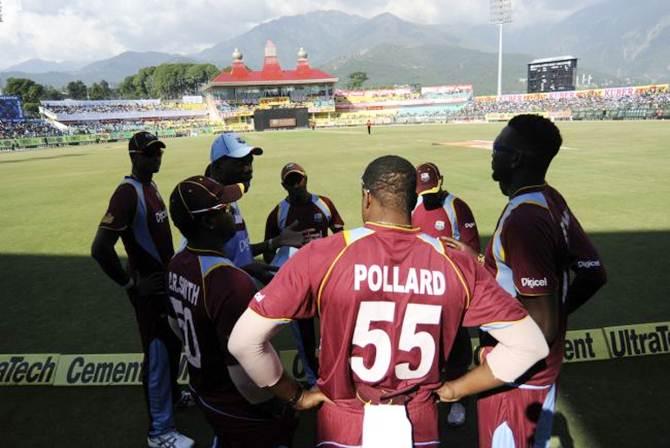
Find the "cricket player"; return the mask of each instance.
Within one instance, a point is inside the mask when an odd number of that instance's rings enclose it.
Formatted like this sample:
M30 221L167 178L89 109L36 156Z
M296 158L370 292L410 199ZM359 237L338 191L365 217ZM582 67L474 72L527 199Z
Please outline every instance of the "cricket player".
M233 330L227 347L258 386L265 387L300 410L321 405L317 419L317 445L321 447L361 446L366 447L403 447L439 445L436 396L445 401L453 401L511 381L547 354L548 349L540 330L520 304L500 288L490 274L470 256L446 249L440 241L422 233L411 225L411 213L416 201L416 177L414 167L405 159L395 156L383 156L369 164L363 175L361 207L365 226L311 242L289 259L272 282L255 296ZM321 344L318 389L305 390L284 371L269 341L283 323L319 314L320 318ZM448 356L460 325L481 326L501 342L484 363L454 381L440 382L440 368Z
M188 361L190 386L198 404L217 437L215 447L248 447L269 448L289 446L297 423L292 410L281 403L270 393L257 387L227 350L227 342L234 324L247 307L256 290L253 280L246 272L236 267L220 250L235 233L234 219L230 211L230 204L242 197L243 189L240 185L223 186L211 178L196 176L180 182L170 196L170 213L175 224L188 240L188 245L171 260L168 269L168 285L171 304L178 320Z
M309 241L311 233L307 231L295 231L290 227L285 228L278 237L254 244L250 243L248 231L239 205L235 202L231 206L231 211L235 219L236 231L234 235L226 244L224 251L234 264L243 269L263 284L267 284L272 278L277 268L254 260L254 257L282 246L300 247ZM253 159L263 154L263 148L249 146L238 134L227 132L218 136L211 145L210 158L211 164L206 168L209 175L223 185L242 183L247 191L250 187L253 176Z
M501 215L485 253L485 264L500 285L523 305L541 329L550 348L549 356L507 387L482 395L478 401L479 444L483 447L546 447L549 443L557 394L557 384L563 357L568 315L592 297L606 282L606 272L597 251L560 193L546 183L546 174L552 160L560 149L562 138L557 127L549 120L537 115L519 115L510 120L494 141L492 160L492 176L509 200ZM496 342L484 336L479 357L484 360ZM467 251L466 246L452 240L451 245Z
M475 220L470 208L463 200L443 189L443 176L435 163L427 162L416 167L417 186L416 191L418 196L417 203L412 213L412 224L420 228L423 232L436 238L450 237L463 242L478 251L480 246L479 236ZM472 348L469 334L466 328L461 328L455 341L446 369L447 379L454 379L464 374L468 369L472 361ZM447 418L448 424L452 426L461 426L465 423L466 415L466 408L460 401L451 404Z
M461 199L443 189L443 177L438 167L433 163L428 162L420 165L416 168L417 172L417 204L412 213L412 224L420 228L424 232L436 238L450 237L463 242L479 252L480 244L477 226L471 208Z
M99 225L92 247L92 255L106 274L125 290L134 308L140 332L144 356L144 363L142 380L150 419L148 435L148 447L192 447L194 441L176 431L173 415L173 402L179 398L176 380L181 349L181 343L170 327L167 316L169 309L165 280L166 267L173 254L173 245L167 210L152 176L160 170L164 145L154 134L142 131L133 135L129 142L129 153L132 164L132 174L125 177L112 196L107 210ZM114 247L120 237L128 256L128 267L124 269Z
M287 193L287 197L274 208L267 217L265 231L265 240L272 240L278 237L285 228L290 227L297 231L311 231L312 239L327 236L329 231L336 233L342 231L344 223L332 201L327 197L310 193L307 189L307 175L303 167L296 163L290 162L283 167L280 174L281 184ZM307 381L309 385L315 384L318 367L315 351L317 346L314 325L314 319L306 319L293 322L291 327ZM268 251L264 254L265 260L275 266L281 267L299 248L289 246L280 246L278 250Z

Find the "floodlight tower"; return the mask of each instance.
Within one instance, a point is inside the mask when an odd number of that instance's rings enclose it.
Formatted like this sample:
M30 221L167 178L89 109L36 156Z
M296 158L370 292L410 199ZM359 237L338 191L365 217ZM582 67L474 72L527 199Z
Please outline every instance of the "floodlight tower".
M499 43L498 66L498 74L497 97L500 98L502 94L502 69L503 47L503 25L508 24L512 22L512 0L490 0L490 19L492 24L498 25L499 31Z

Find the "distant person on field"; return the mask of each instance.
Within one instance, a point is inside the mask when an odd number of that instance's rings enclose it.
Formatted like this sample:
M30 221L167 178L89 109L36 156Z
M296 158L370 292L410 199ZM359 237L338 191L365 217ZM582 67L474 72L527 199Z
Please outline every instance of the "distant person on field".
M416 181L417 203L412 213L412 224L431 236L437 238L451 237L464 242L478 251L480 246L478 230L472 212L465 202L443 188L443 177L438 168L434 163L427 162L416 167ZM447 379L454 379L464 374L468 369L472 361L472 348L469 334L466 328L461 328L458 333L448 360L446 368ZM465 423L466 413L465 406L459 402L451 403L447 421L451 426L460 426Z
M288 163L281 170L281 184L287 193L287 197L278 204L267 217L265 229L265 240L270 241L278 237L284 229L289 228L295 231L309 231L313 239L327 236L329 229L333 234L342 231L344 223L332 201L327 197L311 193L307 189L307 175L304 169L296 163ZM318 367L315 351L317 346L313 318L294 321L291 326L308 383L312 385L316 382ZM289 246L280 246L275 249L266 251L264 255L265 260L274 266L281 267L299 249Z
M289 447L297 423L292 410L277 401L271 393L256 386L227 349L228 338L234 325L256 292L255 284L252 278L226 258L221 249L235 233L234 219L230 212L230 204L240 198L243 190L239 185L223 186L211 178L196 176L180 182L170 196L170 213L174 223L188 240L188 245L171 260L168 267L168 280L171 304L178 319L188 361L190 386L202 411L217 437L214 447L242 448L247 447L262 448Z
M232 202L231 207L231 212L235 218L236 234L225 244L224 251L227 257L236 265L264 284L271 280L277 268L260 262L254 261L254 257L282 246L300 247L310 241L310 231L296 231L290 228L284 229L278 237L251 245L244 220L237 202ZM212 178L224 185L241 183L248 192L253 175L253 157L263 155L263 149L249 145L235 133L227 132L218 136L211 145L210 159L211 163L208 170Z
M372 124L371 120L368 119L366 124L367 128L367 132L369 136L371 133L371 128Z
M504 289L520 301L541 329L550 348L549 356L513 382L498 390L483 394L478 401L479 444L483 447L544 447L549 443L557 394L558 377L563 359L567 317L593 296L606 282L606 273L597 251L560 193L545 182L546 174L552 160L560 149L562 138L558 129L550 120L537 115L519 115L510 120L494 141L492 159L492 176L509 200L501 215L485 253L485 265ZM486 335L482 337L479 358L483 363L496 343ZM461 242L452 239L448 244L476 255L475 251Z
M173 255L173 245L167 210L152 178L160 169L165 144L151 133L142 131L135 134L129 141L129 152L132 165L131 175L124 178L113 194L106 212L99 225L91 250L93 257L108 276L125 290L134 308L142 342L144 357L142 381L150 419L148 438L148 447L182 448L193 446L193 440L176 431L173 415L173 406L181 399L176 383L182 344L170 327L168 320L169 303L165 278L168 263ZM128 267L124 269L114 247L120 237L123 242L128 258Z

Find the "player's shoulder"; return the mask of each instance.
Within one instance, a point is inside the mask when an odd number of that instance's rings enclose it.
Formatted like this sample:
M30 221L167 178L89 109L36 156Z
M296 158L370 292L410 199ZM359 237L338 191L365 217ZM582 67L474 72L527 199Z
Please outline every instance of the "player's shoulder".
M456 267L462 270L468 271L472 271L476 268L477 260L473 256L463 251L458 250L450 248L445 246L445 256L451 262L448 264L452 264Z
M467 278L471 278L474 275L477 268L477 260L471 255L462 251L450 248L443 243L440 239L424 234L419 234L417 238L430 245L430 250L440 255L435 257L430 257L432 266L431 269L439 270L447 274L451 273L461 280L461 282L465 282Z
M325 202L329 205L333 205L333 201L328 197L324 195L319 194L315 195L320 199Z
M248 273L236 266L228 259L224 257L212 257L210 260L209 257L199 257L201 271L203 278L218 278L233 281L251 281L251 278Z
M456 196L454 200L454 206L456 207L460 207L465 209L470 210L470 208L468 204L465 200L460 197Z
M119 183L116 187L114 191L114 195L120 194L121 195L131 195L136 196L136 188L131 182L125 179Z
M136 203L138 197L137 192L134 186L126 182L121 182L114 190L110 199L110 202L116 206L121 208L128 207L134 207Z
M305 248L309 248L309 251L313 253L325 255L333 253L337 254L340 250L348 245L347 242L346 233L351 231L347 230L330 235L326 237L317 239L312 241L305 246Z
M282 201L280 202L272 208L268 215L268 219L276 218L278 214L280 205L285 201Z
M425 205L422 199L417 199L417 201L412 212L413 213L418 212L422 212L426 211Z
M540 235L545 235L551 232L555 225L555 221L548 207L535 203L523 203L512 210L507 218L502 225L502 232L506 240L511 237L515 240L521 239L526 240L530 240Z
M170 260L168 264L168 269L170 269L190 263L197 263L197 258L190 252L185 248L177 252Z
M329 210L332 212L336 210L334 203L329 197L322 195L317 194L316 196L324 203L325 203Z

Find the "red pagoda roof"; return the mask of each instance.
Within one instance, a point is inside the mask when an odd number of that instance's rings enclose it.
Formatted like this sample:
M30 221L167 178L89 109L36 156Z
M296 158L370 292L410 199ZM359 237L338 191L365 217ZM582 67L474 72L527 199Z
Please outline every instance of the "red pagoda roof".
M233 55L234 59L231 72L222 71L210 81L209 86L271 85L275 84L279 85L290 84L297 82L304 83L319 83L323 82L332 83L337 82L337 78L320 70L310 67L306 54L303 49L299 52L296 70L282 70L276 55L276 48L272 42L266 43L264 64L262 70L258 71L249 70L242 60L242 56L237 49Z

